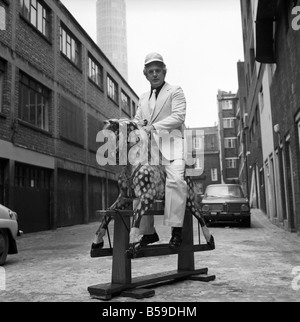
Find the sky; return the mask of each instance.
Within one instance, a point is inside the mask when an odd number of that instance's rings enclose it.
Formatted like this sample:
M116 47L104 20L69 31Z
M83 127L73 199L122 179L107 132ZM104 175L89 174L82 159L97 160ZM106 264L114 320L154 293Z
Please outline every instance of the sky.
M149 84L143 73L145 56L151 52L157 52L162 55L167 66L168 72L165 80L170 84L181 86L186 96L187 104L186 126L191 127L207 127L216 125L218 121L217 94L219 89L228 92L236 93L238 89L237 62L244 60L241 16L240 9L240 0L125 0L127 11L128 76L128 83L138 96L149 90ZM66 7L95 42L97 42L96 31L96 0L61 0Z

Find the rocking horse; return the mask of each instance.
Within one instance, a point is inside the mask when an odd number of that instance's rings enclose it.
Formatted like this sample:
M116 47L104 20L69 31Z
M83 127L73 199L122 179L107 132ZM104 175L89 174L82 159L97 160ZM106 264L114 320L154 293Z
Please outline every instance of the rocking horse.
M120 192L118 198L108 210L117 212L125 209L132 204L133 199L139 200L133 210L133 215L132 226L130 232L130 237L129 248L126 255L130 258L136 258L141 249L139 228L141 220L145 213L152 208L156 200L164 200L165 196L165 185L166 175L161 165L152 165L147 162L135 161L138 159L128 160L127 165L124 165L119 177L118 182ZM143 132L142 127L133 121L126 119L111 119L106 122L103 130L110 131L116 140L115 151L112 151L112 156L115 160L117 165L120 165L120 157L121 153L120 148L125 146L127 155L135 147L139 144L140 149L142 145L141 139L142 135L137 135L137 131ZM194 184L191 178L187 176L185 178L188 188L187 207L192 214L198 221L201 227L208 246L214 249L214 238L210 233L202 216L195 202ZM106 215L102 220L99 228L96 233L94 241L91 248L91 252L96 253L104 247L104 239L108 226L112 219L112 215ZM150 145L146 142L144 146ZM125 133L121 129L126 129ZM151 149L147 149L149 153ZM107 151L106 157L109 155Z

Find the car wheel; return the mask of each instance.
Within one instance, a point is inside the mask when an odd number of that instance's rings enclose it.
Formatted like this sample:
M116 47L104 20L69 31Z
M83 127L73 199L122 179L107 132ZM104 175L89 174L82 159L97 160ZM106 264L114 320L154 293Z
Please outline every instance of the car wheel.
M8 241L8 236L6 231L2 229L0 229L0 266L2 266L5 262L7 257L8 251L8 246L9 248Z

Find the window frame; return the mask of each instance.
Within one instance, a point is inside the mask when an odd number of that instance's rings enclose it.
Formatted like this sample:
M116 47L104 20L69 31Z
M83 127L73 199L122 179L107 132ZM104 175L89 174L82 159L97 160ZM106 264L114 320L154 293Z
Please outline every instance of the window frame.
M193 140L193 148L194 150L198 150L202 149L203 146L202 141L203 141L202 138L196 137L194 137Z
M122 109L130 118L131 114L131 100L128 94L126 94L124 90L121 90L121 99Z
M104 89L104 83L103 79L104 71L102 65L99 63L97 61L90 53L88 56L88 77L90 81L96 85L102 90Z
M81 70L82 62L82 47L80 42L66 26L61 22L60 27L60 53L69 61L75 66L79 69Z
M131 114L133 118L136 114L137 109L137 105L132 99L131 106Z
M226 165L226 169L237 169L238 163L238 158L227 158L225 159Z
M222 110L233 110L233 101L229 99L227 101L226 99L222 101Z
M236 118L223 118L223 128L226 129L230 129L235 128L235 122Z
M36 128L43 131L48 132L50 127L49 120L49 103L51 94L50 90L40 83L26 74L24 73L20 73L19 80L19 105L18 118L23 122L27 123ZM30 104L27 108L27 119L24 115L26 114L26 105ZM35 102L32 105L35 105L31 108L31 99ZM32 122L32 116L34 115L35 122ZM40 111L39 110L39 102L41 102ZM26 103L25 108L23 105L24 101ZM34 113L32 115L32 108L34 109ZM25 91L22 90L25 89ZM41 100L38 99L41 98Z
M227 149L235 149L237 146L237 138L224 138L224 147Z
M218 169L216 168L211 168L211 181L213 182L217 182L218 180Z
M108 73L107 75L107 96L114 102L118 105L119 105L119 93L118 84Z
M196 170L203 170L204 168L204 162L203 158L196 158L195 167Z
M22 17L42 35L49 41L51 37L51 10L43 1L39 0L20 0L20 8L21 8L20 12ZM35 17L31 12L35 11ZM28 13L25 12L26 8L28 8Z
M0 69L0 114L4 113L3 112L3 101L4 97L3 99L4 91L4 79L5 73L4 71Z

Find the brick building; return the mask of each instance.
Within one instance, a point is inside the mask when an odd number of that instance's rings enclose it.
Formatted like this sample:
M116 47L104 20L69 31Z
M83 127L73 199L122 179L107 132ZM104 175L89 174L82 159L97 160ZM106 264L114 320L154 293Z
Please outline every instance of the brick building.
M200 196L204 193L207 186L211 184L216 184L221 183L221 177L220 154L219 140L218 131L218 125L213 127L191 128L187 129L193 133L193 145L191 150L194 158L196 157L196 161L194 166L198 173L198 175L193 176L193 180L195 184L196 192L197 196L197 200L200 201Z
M0 0L0 11L5 23L1 22L0 39L0 202L18 212L20 227L25 233L90 222L95 220L95 209L103 209L112 203L118 192L115 168L101 167L96 163L96 153L101 144L96 142L96 134L102 129L104 120L111 118L130 117L135 114L138 97L122 76L59 0L16 1Z
M238 98L236 94L229 93L219 90L217 98L218 102L219 120L219 135L220 143L221 165L221 170L222 182L227 184L234 183L239 183L239 158L238 135L237 131L238 127L237 120L237 114Z
M295 7L300 5L298 0L255 0L249 1L241 0L245 55L245 69L247 89L247 107L249 111L249 139L254 138L250 145L252 162L255 157L252 153L258 154L263 157L258 162L258 168L259 172L257 176L261 193L260 200L265 199L265 205L257 205L264 210L272 222L292 232L300 231L300 118L300 64L299 60L300 54L300 46L299 29L292 26L298 12ZM258 148L254 147L258 141Z

